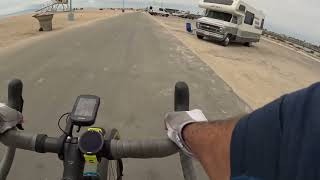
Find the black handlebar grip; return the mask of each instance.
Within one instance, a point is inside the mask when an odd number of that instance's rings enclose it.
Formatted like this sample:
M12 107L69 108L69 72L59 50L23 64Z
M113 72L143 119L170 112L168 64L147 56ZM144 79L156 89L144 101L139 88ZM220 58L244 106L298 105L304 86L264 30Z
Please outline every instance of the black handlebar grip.
M189 90L188 85L184 82L179 82L175 85L174 102L174 110L177 111L188 111L189 109Z
M12 79L14 80L11 80L8 86L8 106L22 113L23 109L23 107L24 101L22 96L23 84L21 80L17 79ZM16 127L21 130L24 130L22 126L22 124L17 124Z
M189 90L188 85L184 82L179 82L175 85L174 104L174 110L177 111L188 111L189 109ZM180 160L182 167L183 175L185 180L196 180L197 178L195 172L195 170L193 164L192 159L182 152L180 152Z
M8 86L8 106L20 112L22 112L23 108L24 101L22 96L23 84L21 80L17 79L12 79L14 80L11 80Z
M11 80L8 86L8 106L9 106L14 109L20 112L22 112L23 108L23 104L24 102L22 97L22 93L23 85L22 81L18 79L15 79Z

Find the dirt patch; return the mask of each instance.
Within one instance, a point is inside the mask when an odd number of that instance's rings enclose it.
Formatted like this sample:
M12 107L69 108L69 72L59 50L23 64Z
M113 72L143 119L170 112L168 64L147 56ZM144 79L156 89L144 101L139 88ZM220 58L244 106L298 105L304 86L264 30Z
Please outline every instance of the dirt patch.
M223 79L229 84L232 89L254 109L258 108L282 95L308 86L320 80L320 63L308 57L276 44L262 39L260 43L256 43L253 47L246 47L240 44L232 44L228 47L222 47L219 43L208 40L200 40L194 35L184 31L186 22L191 22L195 28L195 21L187 20L174 17L165 18L161 17L151 17L165 27L191 50L201 58L205 62Z
M25 14L27 15L22 15L5 18L0 20L0 49L10 46L28 38L42 35L51 33L53 32L39 32L39 24L37 20L31 16L34 14ZM75 11L75 21L68 21L67 13L55 13L53 20L53 31L59 31L66 28L92 21L104 18L106 18L122 14L121 10L101 10L103 11L95 10L87 10L83 11Z

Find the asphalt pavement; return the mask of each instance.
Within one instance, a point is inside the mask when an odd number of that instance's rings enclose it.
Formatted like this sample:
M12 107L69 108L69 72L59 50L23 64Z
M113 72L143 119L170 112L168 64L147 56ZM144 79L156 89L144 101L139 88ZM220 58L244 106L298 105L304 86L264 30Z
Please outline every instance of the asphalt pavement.
M96 126L119 129L122 139L151 138L165 137L163 118L166 112L173 110L173 102L174 84L178 81L184 81L189 84L191 97L191 108L201 108L210 120L225 118L249 110L226 83L195 55L162 27L143 13L132 13L96 22L91 25L56 33L47 38L32 42L25 46L9 50L0 54L0 100L6 101L7 85L10 79L19 78L24 81L24 94L25 102L24 115L26 120L25 127L26 131L37 133L44 133L50 136L59 136L62 132L58 129L57 122L60 115L71 110L76 97L81 94L92 94L100 96L102 100ZM16 158L8 179L54 180L61 178L62 164L55 154L41 154L19 150L16 154ZM163 159L140 160L132 159L124 160L124 179L139 180L154 180L183 179L179 162L178 154L171 157ZM197 162L199 179L208 179ZM3 151L4 146L0 145Z

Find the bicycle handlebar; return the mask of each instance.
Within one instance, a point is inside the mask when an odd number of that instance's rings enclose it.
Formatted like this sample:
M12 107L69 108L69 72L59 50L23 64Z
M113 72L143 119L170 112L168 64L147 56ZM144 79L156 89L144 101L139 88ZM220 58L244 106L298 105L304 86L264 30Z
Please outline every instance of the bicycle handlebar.
M14 147L20 149L35 151L36 141L37 135L24 132L15 130L10 130L0 136L0 141L5 145L8 147Z
M8 106L22 113L24 101L22 97L23 84L21 80L17 79L14 79L9 83L8 88ZM0 168L0 179L6 179L12 165L14 158L16 150L14 147L8 147L6 150L2 160L1 159ZM21 124L17 124L16 127L22 130L23 130L23 128Z
M67 179L79 179L79 172L83 170L83 160L78 149L78 139L76 138L68 137L72 135L73 124L67 122L66 131L72 134L64 134L59 137L49 137L43 134L32 134L19 131L15 128L0 135L0 142L9 147L5 155L0 164L0 179L6 179L12 163L16 148L43 153L54 153L59 155L59 159L64 160L64 171L63 176ZM155 140L116 140L106 141L101 153L103 157L110 159L133 158L140 158L144 159L149 158L160 158L172 155L178 152L178 148L173 142L168 139L159 139ZM23 86L21 80L15 80L10 82L8 90L8 102L9 106L21 112L23 107L22 88ZM176 83L175 92L175 111L184 111L189 109L189 93L187 84L183 82ZM195 173L191 158L180 152L180 156L183 173L186 180L196 180ZM18 124L16 128L23 130L22 124ZM69 163L73 161L73 165Z
M178 149L176 145L168 139L157 139L153 140L114 140L107 142L103 151L111 152L111 156L115 159L128 158L140 158L144 159L151 158L157 158L166 157L174 154L178 152ZM32 134L20 131L14 130L10 130L4 134L0 136L0 142L9 147L13 147L17 148L31 151L40 152L38 147L40 142L39 140L43 135ZM47 137L43 140L42 146L43 152L54 153L59 153L59 138Z
M161 158L169 156L176 154L179 150L177 146L169 139L156 139L152 140L117 140L105 141L105 143L102 154L109 154L103 157L108 158L117 159L128 158L137 158L141 159L156 158ZM13 129L8 131L4 134L0 136L0 142L9 147L10 148L24 149L25 150L34 151L40 153L53 153L58 154L60 147L59 138L48 137L44 135L31 134ZM186 168L184 174L185 178L187 177L193 180L196 178L193 166L190 166L191 160L188 156L187 160L186 158L181 159L181 163L182 167ZM4 166L5 159L3 159L0 166ZM0 170L3 171L3 167L0 167ZM43 149L40 152L39 149Z
M159 139L155 140L112 140L110 144L110 149L111 155L114 159L129 158L138 158L142 159L153 158L160 158L169 156L174 154L178 152L178 148L177 147L173 142L168 139Z

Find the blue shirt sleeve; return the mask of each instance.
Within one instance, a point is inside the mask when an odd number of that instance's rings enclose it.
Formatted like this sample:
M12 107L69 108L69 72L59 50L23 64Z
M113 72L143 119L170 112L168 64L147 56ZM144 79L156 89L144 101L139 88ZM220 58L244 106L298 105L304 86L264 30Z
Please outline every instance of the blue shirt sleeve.
M264 180L280 180L305 179L312 180L320 179L320 121L320 82L305 89L286 95L263 107L257 110L245 117L241 119L234 130L231 145L231 177L237 177L241 176L254 177Z

